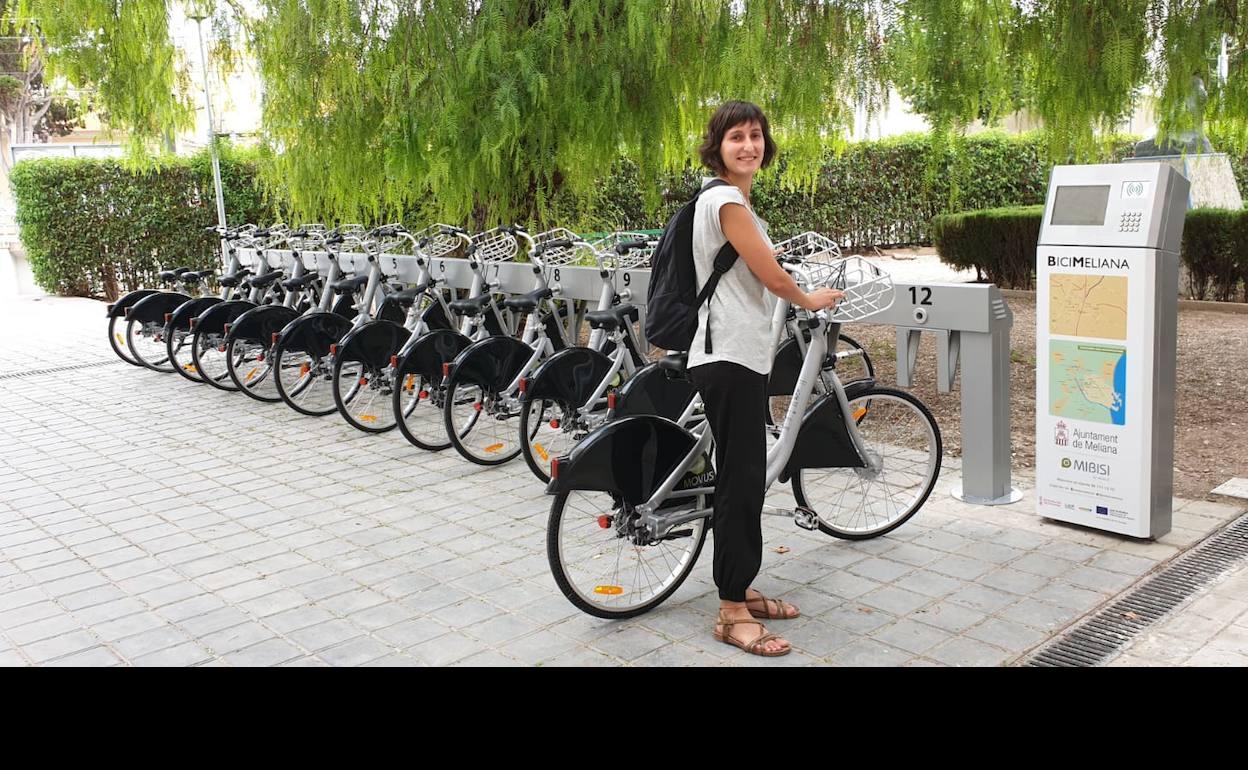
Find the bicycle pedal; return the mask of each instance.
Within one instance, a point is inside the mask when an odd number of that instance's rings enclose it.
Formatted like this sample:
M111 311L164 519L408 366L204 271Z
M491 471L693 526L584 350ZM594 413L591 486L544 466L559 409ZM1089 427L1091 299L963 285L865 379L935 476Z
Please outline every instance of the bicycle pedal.
M794 511L794 523L801 528L806 530L813 531L818 529L817 515L813 510L799 505Z

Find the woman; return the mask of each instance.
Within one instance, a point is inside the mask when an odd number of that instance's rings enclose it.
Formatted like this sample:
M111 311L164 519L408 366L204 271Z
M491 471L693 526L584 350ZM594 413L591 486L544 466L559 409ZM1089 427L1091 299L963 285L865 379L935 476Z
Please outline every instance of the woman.
M760 569L762 556L761 515L765 490L766 438L764 417L767 406L766 384L773 357L771 320L775 296L811 311L832 307L843 294L825 287L806 294L779 265L765 225L749 205L754 175L773 161L777 150L765 115L758 106L741 100L724 103L711 117L700 153L703 163L727 184L706 189L697 200L693 228L693 253L699 288L706 283L712 272L715 254L729 241L740 257L721 279L710 302L699 307L699 326L688 359L688 373L704 401L706 416L716 443L716 487L714 495L714 576L721 602L714 637L756 655L779 656L791 651L788 641L768 632L759 619L798 618L799 610L789 603L768 598L749 587ZM709 354L704 340L709 326L713 343Z

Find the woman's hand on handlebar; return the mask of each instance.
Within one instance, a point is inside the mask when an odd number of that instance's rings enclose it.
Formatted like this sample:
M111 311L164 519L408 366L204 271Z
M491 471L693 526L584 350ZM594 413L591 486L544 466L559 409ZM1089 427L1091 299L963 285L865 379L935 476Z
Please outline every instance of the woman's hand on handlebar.
M822 287L812 292L806 293L804 297L804 301L801 303L803 308L810 311L816 311L826 309L832 309L844 296L844 292L826 287Z

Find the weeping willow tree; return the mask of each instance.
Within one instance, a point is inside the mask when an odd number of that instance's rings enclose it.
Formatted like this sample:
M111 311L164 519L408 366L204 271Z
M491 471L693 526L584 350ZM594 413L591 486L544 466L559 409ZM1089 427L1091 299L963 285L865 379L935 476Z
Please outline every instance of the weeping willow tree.
M749 98L765 107L784 150L783 183L813 190L822 157L842 143L858 109L875 113L893 87L944 137L954 140L969 127L1025 108L1041 119L1054 160L1093 157L1100 137L1113 130L1146 90L1154 94L1163 136L1183 132L1202 120L1191 108L1198 73L1209 87L1203 116L1242 148L1248 145L1248 87L1243 76L1248 26L1233 0L558 0L217 0L213 9L218 57L231 60L244 48L256 63L264 91L262 131L269 152L266 177L293 217L370 220L409 215L482 223L539 215L561 189L591 197L619 157L633 160L653 197L660 174L689 165L708 113L725 98ZM92 85L112 124L126 130L135 152L186 126L191 115L184 73L167 26L173 0L22 0L21 13L41 30L49 64L72 83ZM1214 56L1223 38L1230 44L1230 76L1224 83L1213 76Z
M576 0L540 3L521 0L475 3L448 0L364 4L334 0L265 0L253 39L266 89L265 130L276 149L273 178L291 185L293 206L300 211L332 210L348 216L374 216L435 202L438 216L489 221L534 209L540 214L554 193L564 187L588 196L620 156L632 159L646 182L692 159L693 137L704 126L710 105L730 97L758 100L774 117L787 151L786 182L811 185L826 143L842 137L852 118L853 90L864 80L882 81L882 63L871 58L877 50L861 45L869 16L859 3L751 2L736 10L729 4L691 0Z

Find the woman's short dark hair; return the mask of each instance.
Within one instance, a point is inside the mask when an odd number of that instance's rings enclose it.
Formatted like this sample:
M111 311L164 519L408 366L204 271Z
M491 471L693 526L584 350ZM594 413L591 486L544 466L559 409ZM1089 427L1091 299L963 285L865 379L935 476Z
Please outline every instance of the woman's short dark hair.
M760 107L752 103L733 99L721 105L712 116L708 124L705 138L699 149L700 158L705 166L720 176L727 171L720 154L721 144L726 133L732 128L743 123L756 122L760 125L764 138L764 151L761 167L766 168L771 164L777 152L777 147L771 135L767 118Z

